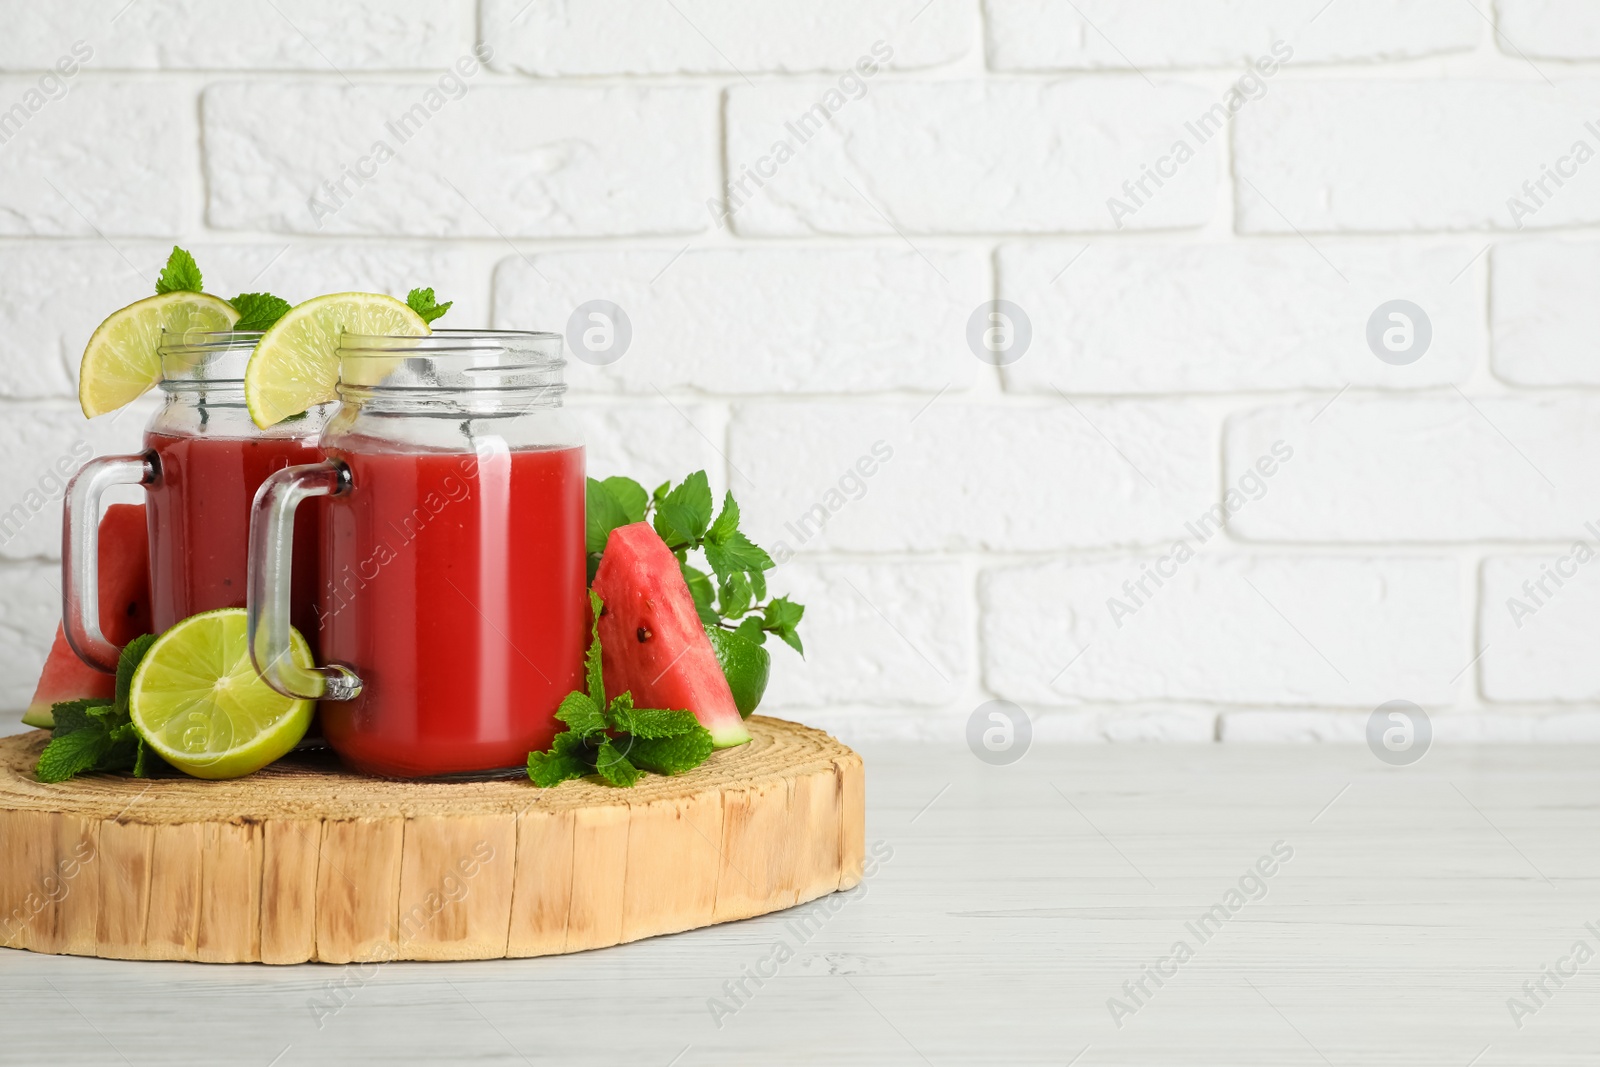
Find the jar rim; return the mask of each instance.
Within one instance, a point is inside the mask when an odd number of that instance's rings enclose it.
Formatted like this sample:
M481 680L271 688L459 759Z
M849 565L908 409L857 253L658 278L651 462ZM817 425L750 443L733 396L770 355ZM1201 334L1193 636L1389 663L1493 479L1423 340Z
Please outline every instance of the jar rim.
M347 333L340 336L338 351L339 358L393 358L400 354L431 359L456 356L480 357L487 353L500 352L546 360L561 361L561 334L543 331L469 329L442 329L423 335L366 335Z
M172 331L162 327L158 350L163 355L170 352L176 354L202 354L243 349L253 350L265 331L234 330L218 331L188 330L184 331Z
M162 368L162 383L203 383L212 387L242 382L249 356L263 335L263 331L170 331L163 328L157 348Z

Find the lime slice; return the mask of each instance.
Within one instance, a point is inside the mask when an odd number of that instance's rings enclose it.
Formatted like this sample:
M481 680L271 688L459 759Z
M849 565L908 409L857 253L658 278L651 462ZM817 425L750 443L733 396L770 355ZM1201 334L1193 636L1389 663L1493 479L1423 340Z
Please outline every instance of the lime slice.
M255 423L263 428L337 398L335 387L339 377L339 342L342 334L422 336L431 332L426 322L405 303L386 295L354 292L323 295L296 305L266 331L251 356L244 375L247 407Z
M91 418L127 405L158 382L161 376L160 349L163 330L180 336L190 331L229 331L238 319L238 312L227 302L205 293L174 291L140 300L113 313L93 332L80 363L79 400L85 415Z
M255 671L248 653L246 611L238 607L205 612L183 620L164 632L145 654L131 681L128 702L130 717L147 744L167 762L192 776L209 779L235 778L254 772L286 754L300 741L310 724L314 702L285 697L270 688ZM313 665L311 650L298 632L290 632L294 660L307 668Z

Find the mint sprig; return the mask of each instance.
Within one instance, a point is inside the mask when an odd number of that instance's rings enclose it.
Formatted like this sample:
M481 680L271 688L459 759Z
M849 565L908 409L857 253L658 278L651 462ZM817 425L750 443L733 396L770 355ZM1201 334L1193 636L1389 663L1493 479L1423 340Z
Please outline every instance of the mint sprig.
M174 246L167 262L158 278L155 289L157 295L175 291L203 292L202 275L193 257L187 250Z
M765 572L776 566L768 554L740 530L741 512L730 491L713 519L713 499L705 471L695 471L674 487L670 481L649 492L629 478L589 479L586 486L586 544L591 582L611 531L620 526L648 520L676 556L703 625L730 629L758 644L764 644L767 634L775 635L803 655L803 645L797 629L805 607L780 596L769 601ZM690 553L702 552L709 573L690 562Z
M233 328L239 331L265 331L292 307L286 300L269 293L243 293L228 301L240 315ZM158 279L155 290L158 295L176 291L203 292L203 275L191 253L175 245Z
M36 775L41 782L57 783L87 772L130 771L137 777L146 777L150 753L127 711L128 697L134 672L156 638L152 635L141 635L125 646L119 657L114 701L86 699L56 703L52 708L55 723L51 740L42 751L36 767Z
M589 593L593 613L592 640L585 658L586 690L570 692L562 701L555 715L569 728L555 737L549 751L528 754L528 775L535 785L546 788L593 774L611 786L632 787L645 770L671 776L699 766L714 748L711 736L690 711L634 708L630 691L606 700L598 622L604 605L594 592Z
M434 288L412 288L406 298L406 304L429 324L445 314L453 304L453 300L441 304L437 303Z

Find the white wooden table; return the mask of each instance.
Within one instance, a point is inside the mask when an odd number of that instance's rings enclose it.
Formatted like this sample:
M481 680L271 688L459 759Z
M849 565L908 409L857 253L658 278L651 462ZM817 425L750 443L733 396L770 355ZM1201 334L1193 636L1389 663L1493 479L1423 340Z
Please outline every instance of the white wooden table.
M1437 749L1412 768L1389 768L1358 747L1132 746L1035 748L1010 768L983 765L963 747L868 746L868 841L889 857L830 914L814 908L803 939L794 912L574 956L480 963L271 968L110 962L0 950L0 1064L638 1064L884 1064L1421 1065L1596 1064L1600 1052L1600 749L1575 746ZM1280 843L1294 855L1261 881L1265 895L1206 925L1203 942L1191 926ZM1522 989L1582 941L1597 955L1535 1000ZM1179 940L1193 951L1180 965L1170 953ZM1507 1000L1517 995L1529 1009L1514 1020ZM1166 957L1159 987L1144 969ZM738 1000L725 985L743 979Z

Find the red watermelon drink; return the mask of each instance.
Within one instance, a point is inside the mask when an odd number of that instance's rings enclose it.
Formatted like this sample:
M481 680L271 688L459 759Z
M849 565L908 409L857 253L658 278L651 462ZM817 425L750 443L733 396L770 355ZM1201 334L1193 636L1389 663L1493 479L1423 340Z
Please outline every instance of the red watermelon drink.
M439 330L426 337L343 337L341 344L341 405L320 440L329 461L275 475L257 503L252 570L252 650L264 678L282 693L318 698L326 738L348 767L367 774L419 777L526 767L528 752L547 748L562 727L553 715L564 695L581 687L587 624L583 450L580 437L562 411L560 337L547 334ZM284 587L278 566L291 550L287 533L296 502L325 495L321 539L322 583L318 607L326 668L295 666L276 642Z
M245 606L247 589L247 555L250 508L257 489L268 476L289 466L322 460L315 433L302 428L293 436L227 437L148 431L144 445L155 458L157 477L147 488L151 554L152 612L157 633L187 616L214 609ZM315 646L317 640L316 591L317 587L316 510L308 506L297 518L299 538L293 573L293 624Z
M352 701L323 704L325 734L348 765L372 773L422 775L522 765L531 750L548 748L558 726L552 712L568 692L582 687L581 662L585 624L584 459L582 447L460 454L363 451L359 441L346 441L329 454L347 465L355 491L330 501L325 514L328 573L321 604L324 654L337 661L361 665L364 694Z
M115 671L119 648L101 628L88 599L97 588L98 526L93 520L105 491L117 484L139 484L147 491L151 621L156 633L191 615L218 608L246 605L248 526L253 494L270 474L293 464L317 461L321 411L262 430L254 425L245 406L243 370L260 332L190 332L179 341L168 334L160 347L164 403L146 426L143 453L93 459L78 472L69 491L64 532L64 571L67 584L63 624L68 642L83 661L103 671ZM308 551L295 565L295 621L309 641L316 642L314 603L316 555ZM309 507L300 520L308 541L315 536L317 511Z

